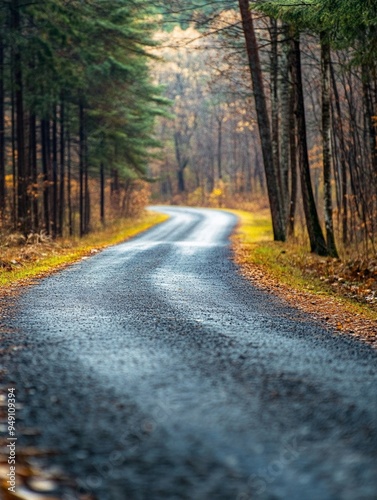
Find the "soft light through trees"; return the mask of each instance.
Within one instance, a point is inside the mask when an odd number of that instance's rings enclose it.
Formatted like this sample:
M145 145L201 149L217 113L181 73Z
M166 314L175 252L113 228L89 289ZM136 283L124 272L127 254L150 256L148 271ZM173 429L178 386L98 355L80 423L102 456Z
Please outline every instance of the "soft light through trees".
M157 83L165 85L165 96L172 101L171 117L159 119L158 135L162 146L161 159L154 164L153 173L161 178L160 187L161 193L165 198L178 197L184 201L189 196L190 200L205 203L214 189L219 190L219 181L223 190L225 185L235 196L250 198L252 191L257 197L264 188L264 181L260 166L256 157L259 153L253 146L256 142L255 118L252 113L250 84L246 81L238 85L239 74L233 67L235 54L221 46L219 51L217 38L203 37L201 33L192 27L184 30L177 25L170 33L159 33L158 40L161 45L155 52L164 61L153 63L153 69ZM234 12L224 13L224 18L216 22L227 26L237 18Z

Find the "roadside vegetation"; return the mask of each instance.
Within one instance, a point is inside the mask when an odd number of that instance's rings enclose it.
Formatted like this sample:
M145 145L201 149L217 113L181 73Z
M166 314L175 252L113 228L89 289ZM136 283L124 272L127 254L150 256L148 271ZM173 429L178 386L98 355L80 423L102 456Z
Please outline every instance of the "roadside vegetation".
M25 241L20 234L3 237L0 241L0 286L3 292L11 285L23 285L30 283L33 279L43 277L81 259L94 254L108 246L120 243L166 220L168 216L152 212L144 212L133 219L119 219L106 227L81 238L77 237L53 239L43 235L38 241Z
M309 242L303 232L286 243L272 241L272 226L269 210L256 208L252 212L240 210L229 210L238 216L240 221L237 230L232 239L232 247L235 261L240 267L242 274L256 285L280 296L295 306L315 316L340 332L346 332L365 339L376 346L377 336L377 262L363 260L356 255L351 256L346 249L339 249L345 254L343 258L322 257L309 253Z
M377 157L376 10L370 2L350 1L310 0L304 4L293 0L239 0L238 5L225 0L213 3L187 1L183 10L178 0L171 0L170 29L163 28L157 37L163 44L155 50L166 60L166 65L154 64L153 69L157 83L165 83L165 96L172 101L173 119L164 116L158 119L157 134L163 145L163 154L152 163L152 171L159 180L153 187L154 198L170 203L244 210L238 235L234 239L235 258L255 281L303 305L339 330L371 332L375 339L377 312Z

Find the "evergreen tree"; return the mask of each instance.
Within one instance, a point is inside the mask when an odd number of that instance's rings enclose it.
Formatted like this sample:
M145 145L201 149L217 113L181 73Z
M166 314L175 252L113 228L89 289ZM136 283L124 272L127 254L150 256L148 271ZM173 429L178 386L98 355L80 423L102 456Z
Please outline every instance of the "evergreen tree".
M72 229L71 182L77 178L80 186L80 234L85 234L90 228L90 178L104 178L105 172L116 171L120 179L145 178L151 149L158 145L153 138L153 121L165 101L159 97L159 90L150 81L148 64L152 42L153 27L150 8L144 2L120 0L114 2L106 1L52 0L29 2L25 0L9 1L3 0L0 6L2 32L0 46L0 213L5 211L5 176L10 167L5 154L5 116L11 116L11 137L14 154L13 180L15 193L13 205L8 199L7 210L12 211L18 228L24 233L42 228L53 236L62 235L68 218L69 233ZM8 74L5 74L4 58L10 59Z

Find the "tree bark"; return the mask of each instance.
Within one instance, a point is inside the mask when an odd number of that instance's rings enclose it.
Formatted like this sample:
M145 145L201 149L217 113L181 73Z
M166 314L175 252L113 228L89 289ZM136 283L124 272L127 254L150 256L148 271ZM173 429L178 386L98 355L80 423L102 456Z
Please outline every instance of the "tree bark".
M290 166L291 142L290 136L294 122L292 124L292 118L291 93L292 86L290 80L292 56L291 54L290 29L288 25L283 25L282 57L280 74L281 84L281 116L280 139L280 166L282 182L282 196L289 236L293 234L291 225L291 221L294 221L294 210L291 214L291 208L294 208L294 204L292 204L292 190L289 189L289 174L291 171L291 180L294 170ZM291 188L294 187L293 181ZM296 132L293 128L293 134Z
M222 178L222 124L223 120L221 116L217 119L218 127L218 133L217 154L218 174L220 181Z
M185 187L184 170L182 169L178 169L177 173L178 189L179 193L184 193L185 191Z
M178 166L177 174L178 188L178 192L181 194L185 192L185 186L184 171L188 163L188 158L182 157L181 146L180 136L179 132L175 132L174 136L175 148L175 153Z
M48 235L51 231L50 218L50 160L50 145L49 131L50 127L49 122L50 121L42 119L41 122L42 153L42 162L43 184L43 202L44 224L45 230Z
M18 200L17 217L17 222L18 228L22 233L27 234L30 229L28 203L28 182L26 169L25 152L24 102L23 89L23 80L21 54L18 46L14 43L12 62L12 70L14 75L15 93L16 119L17 153L17 196ZM10 5L11 13L11 27L14 33L20 32L20 16L18 0L14 0Z
M337 125L336 129L339 139L340 147L341 187L342 187L341 191L342 219L342 240L343 244L347 244L348 240L348 186L347 175L346 152L346 148L343 125L339 94L337 86L333 67L330 60L330 70L335 106L337 117L336 123Z
M335 241L333 223L332 195L331 178L331 119L330 110L331 106L330 95L330 47L325 34L320 34L321 46L321 82L322 104L322 135L323 157L324 194L325 222L328 254L333 257L338 257Z
M85 128L84 141L84 190L85 194L84 203L85 225L85 234L89 233L90 231L91 210L90 201L89 181L88 160L88 153L87 134Z
M377 178L377 154L376 129L375 116L372 99L371 92L371 73L369 68L362 64L362 74L363 98L365 111L365 127L369 149L370 156L373 170L374 178Z
M101 162L100 167L100 217L102 225L105 225L105 173L104 164L105 163Z
M58 155L57 120L57 116L56 105L54 108L53 120L52 133L52 192L52 227L51 225L53 239L57 236L58 220Z
M16 122L15 113L15 100L14 83L13 74L11 77L12 84L11 89L11 136L12 158L12 190L13 214L12 221L14 230L18 229L17 228L17 185L16 181L17 171L16 148L16 135L15 120Z
M284 191L282 166L280 160L280 128L279 105L279 66L278 43L278 39L277 20L272 18L270 22L271 54L270 61L271 69L270 73L271 89L271 102L272 150L275 171L278 177L278 183L280 198L280 202L283 210L286 212L286 205L285 200L287 191ZM286 216L284 212L284 220Z
M29 140L29 156L31 176L32 186L32 228L34 232L39 231L39 217L38 194L38 182L37 159L37 141L36 118L35 113L30 113L29 128L30 139Z
M59 200L58 235L63 236L64 226L65 202L65 106L64 97L62 97L60 107L60 183Z
M294 41L294 80L296 91L296 110L298 138L299 160L301 187L306 224L310 242L311 251L323 256L328 255L327 247L320 224L314 198L311 180L308 150L303 88L301 66L301 56L299 36Z
M296 129L297 131L295 112L294 114L295 102L294 89L292 89L292 93L290 101L290 118L289 122L290 126L289 142L290 152L290 172L291 178L290 197L289 214L288 233L291 237L294 235L295 217L297 201L297 190L298 186L297 171L297 140Z
M85 138L84 123L84 107L82 103L80 103L79 108L79 209L80 231L80 238L85 234L85 230L84 195L84 191L85 187L84 184L85 152L85 147L84 142Z
M6 195L5 172L5 99L4 76L4 50L3 39L0 34L0 223L2 223L4 218L5 211L6 205Z
M71 137L70 132L69 123L68 121L67 138L67 188L68 222L68 227L69 235L72 236L73 234L73 225L72 210L72 206L71 185L72 187L71 178Z
M239 4L249 64L253 87L257 116L258 125L261 142L264 166L266 175L268 193L273 227L274 239L278 241L286 241L284 213L281 201L281 193L279 192L278 173L275 168L272 151L272 141L269 117L268 114L264 89L261 66L259 56L259 50L256 38L249 0L239 0Z

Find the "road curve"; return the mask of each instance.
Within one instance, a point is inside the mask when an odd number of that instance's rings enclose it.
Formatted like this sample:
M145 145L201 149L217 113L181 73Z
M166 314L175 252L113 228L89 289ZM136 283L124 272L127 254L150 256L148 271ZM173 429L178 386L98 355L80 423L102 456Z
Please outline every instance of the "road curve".
M225 499L230 500L279 499L302 500L375 499L377 495L377 354L373 349L354 340L333 334L278 299L245 282L231 261L228 238L236 223L234 215L216 210L157 207L170 215L171 219L128 242L110 248L51 277L24 292L5 321L4 344L24 346L5 355L1 363L16 386L22 425L41 428L41 435L31 438L37 446L57 449L58 453L51 461L64 467L83 487L94 492L99 500Z

